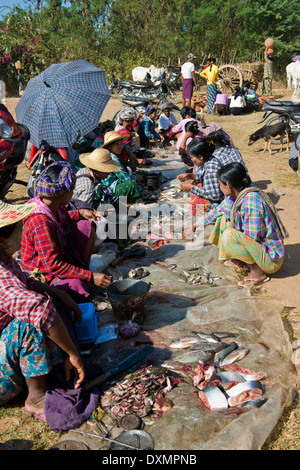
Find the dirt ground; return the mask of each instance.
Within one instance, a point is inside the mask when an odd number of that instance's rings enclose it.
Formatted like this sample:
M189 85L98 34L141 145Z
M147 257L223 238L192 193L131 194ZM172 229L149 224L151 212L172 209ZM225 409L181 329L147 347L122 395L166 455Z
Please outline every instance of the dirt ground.
M248 136L260 127L259 122L264 114L260 111L249 115L241 116L205 117L206 122L219 121L230 135L243 156L250 173L253 182L272 196L283 222L289 233L289 237L285 241L286 254L284 263L279 272L272 276L272 280L261 288L259 295L266 296L282 300L285 306L282 315L285 326L289 334L292 345L295 350L295 361L299 374L300 368L300 264L300 207L299 203L300 191L300 179L290 168L288 164L288 152L285 145L283 152L279 152L279 146L273 145L274 152L272 155L262 152L264 144L261 140L252 146L248 146ZM280 450L293 450L300 449L299 439L300 435L300 409L297 396L293 403L282 418L265 445L265 449ZM14 185L6 198L9 203L16 203L27 199L26 189L24 186ZM117 97L112 97L109 102L102 116L101 121L112 118L122 105ZM273 92L277 99L291 100L291 92L277 85ZM6 105L15 117L14 110L20 98L7 98ZM17 178L27 181L28 171L25 165L21 165ZM205 92L203 86L200 92ZM296 351L299 345L299 352Z

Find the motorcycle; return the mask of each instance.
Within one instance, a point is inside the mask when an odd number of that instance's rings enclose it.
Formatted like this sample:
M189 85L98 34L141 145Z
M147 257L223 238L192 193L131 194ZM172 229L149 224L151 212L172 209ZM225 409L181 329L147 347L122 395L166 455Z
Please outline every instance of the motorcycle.
M33 144L29 153L29 156L27 155L25 160L26 164L30 171L29 174L27 186L27 192L30 198L34 197L34 183L35 181L47 166L54 162L63 160L68 161L72 161L72 156L68 148L57 148L51 147L42 141L40 148L36 148Z
M271 125L280 122L285 121L289 123L291 130L291 134L295 134L300 133L300 103L289 101L270 100L265 102L262 107L262 110L265 111L264 115L259 124L265 122L267 119L266 125ZM273 142L275 143L279 143L279 139L274 139ZM270 117L273 113L275 116Z
M18 167L24 160L28 141L30 137L30 133L28 128L22 124L16 123L13 117L2 103L0 103L0 198L2 200L14 183L27 186L27 183L16 179Z
M175 90L171 87L165 77L165 74L159 77L157 84L154 86L150 79L150 75L148 74L145 76L148 80L149 86L151 82L153 86L146 87L142 87L136 92L134 94L139 97L144 98L148 98L150 101L157 100L161 103L167 101L170 99L177 103L181 100Z
M182 88L181 74L177 72L172 72L171 76L168 81L168 84L170 88L174 91L177 90L181 90Z

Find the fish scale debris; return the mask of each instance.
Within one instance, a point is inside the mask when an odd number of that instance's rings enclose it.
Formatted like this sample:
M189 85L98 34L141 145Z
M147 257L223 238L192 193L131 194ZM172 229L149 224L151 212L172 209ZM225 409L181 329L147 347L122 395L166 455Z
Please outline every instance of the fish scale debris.
M173 405L172 401L164 396L172 390L175 385L183 381L183 379L171 377L163 370L157 367L152 366L148 366L126 375L123 381L114 383L110 388L105 391L101 398L101 406L104 408L109 408L112 413L120 418L128 414L135 414L142 418L154 412L153 417L158 417L161 413L170 409Z

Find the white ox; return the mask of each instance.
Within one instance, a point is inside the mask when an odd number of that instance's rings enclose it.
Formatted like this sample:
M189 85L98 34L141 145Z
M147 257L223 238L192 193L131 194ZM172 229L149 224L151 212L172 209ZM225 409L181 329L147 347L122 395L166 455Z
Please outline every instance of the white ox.
M296 61L287 65L286 69L287 79L287 88L290 89L294 88L294 92L297 96L300 84L300 61Z
M159 68L158 68L153 65L152 64L149 68L138 66L140 67L135 67L132 71L133 82L134 81L145 81L145 77L147 73L149 73L151 77L151 79L154 83L158 81L159 77L165 72L166 73L166 77L167 79L169 75L167 69L163 67Z

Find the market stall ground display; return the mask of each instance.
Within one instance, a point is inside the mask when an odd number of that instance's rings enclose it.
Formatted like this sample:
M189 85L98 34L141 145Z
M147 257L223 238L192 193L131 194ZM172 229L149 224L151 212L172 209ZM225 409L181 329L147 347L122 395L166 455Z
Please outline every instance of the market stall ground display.
M156 359L149 358L150 363L168 366L163 368L169 374L185 380L176 385L167 396L174 404L170 409L151 421L151 412L146 418L151 423L150 434L156 439L155 448L162 446L169 448L172 439L176 444L176 433L182 436L181 448L225 448L227 441L237 448L260 448L281 415L285 405L289 403L296 389L295 367L291 358L292 352L290 342L282 324L280 313L286 304L274 299L274 295L259 297L252 297L244 290L237 290L235 275L219 265L216 252L208 254L214 247L205 246L199 266L209 266L213 275L219 275L223 278L216 281L214 286L204 285L196 287L196 294L190 292L193 286L186 286L183 280L177 280L178 273L191 267L189 261L195 254L174 245L180 245L180 241L170 242L160 241L163 246L157 250L151 250L152 255L158 256L159 260L153 268L160 277L151 288L145 310L145 320L140 327L139 335L127 339L119 350L116 345L117 339L96 347L99 363L105 363L108 369L125 355L150 342L155 345ZM197 330L210 334L214 331L218 331L220 322L223 330L227 329L236 335L231 340L248 349L249 353L240 361L234 364L244 368L266 373L267 377L261 380L264 387L264 396L267 401L257 410L234 409L230 408L221 411L209 410L201 400L193 381L198 363L187 365L174 360L184 351L175 351L169 346L174 339ZM282 159L260 157L260 163L255 160L256 156L251 155L247 161L251 170L255 171L257 165L267 165L260 171L256 169L257 179L268 179L271 167L276 163L276 168L283 168ZM151 266L152 260L143 259L127 261L119 267L125 275L131 269L136 269L138 263L151 273L144 280L152 282L154 274ZM109 325L116 320L106 302L102 302L101 324ZM270 293L270 287L277 286L278 298L285 283L281 275L275 277L267 287ZM104 442L90 438L90 448L106 447ZM116 437L122 431L112 418L112 436ZM247 132L240 141L243 154L247 154ZM166 428L171 435L165 445L161 443L160 439ZM221 119L222 124L230 131L232 117ZM293 259L288 255L283 274L289 270ZM82 425L88 431L92 430L91 423ZM289 194L284 194L279 205L283 204ZM18 201L18 194L11 195L13 201ZM187 259L179 261L184 251ZM188 407L195 417L188 417ZM251 123L252 129L256 128L256 121ZM150 242L146 246L147 251L151 249ZM292 277L290 287L297 278ZM165 158L163 168L168 168ZM62 435L61 440L67 439L67 435ZM168 333L177 324L175 331ZM212 415L216 421L210 422ZM160 355L167 356L160 360ZM260 422L255 422L258 415ZM214 423L219 424L216 430ZM84 438L78 434L78 439ZM163 161L158 158L160 165ZM103 361L104 356L109 359ZM196 354L191 348L191 353Z
M248 290L237 288L236 274L221 264L217 258L217 248L208 243L209 227L204 233L204 244L201 236L193 242L160 236L167 243L153 246L153 238L137 241L137 251L144 247L144 257L127 257L116 267L107 268L114 280L127 279L132 270L142 270L147 272L144 282L151 283L142 320L132 334L125 339L120 333L113 339L97 345L90 351L93 359L108 370L129 354L147 344L151 344L154 349L145 362L106 384L101 391L101 407L105 413L102 421L111 431L110 437L117 439L122 429L121 418L133 415L141 417L144 431L151 435L155 443L155 450L249 449L260 449L280 417L286 405L293 401L297 388L297 377L292 358L292 351L288 336L284 329L280 315L284 303L270 298L252 297ZM177 184L176 175L181 169L175 154L170 151L168 159L164 159L165 173L171 178L163 184L161 194L166 208L169 203L175 211L184 212L186 200L184 194L180 199L175 189ZM100 312L100 327L116 324L120 327L129 322L119 321L110 304ZM136 204L133 209L153 210L153 203L148 203ZM154 215L153 225L158 224L165 215ZM101 446L89 436L89 445L97 449ZM60 438L65 439L75 434L70 430ZM153 233L153 226L149 221L149 233ZM188 282L197 275L197 282ZM161 162L158 158L156 164L159 169ZM103 448L109 448L103 442Z

